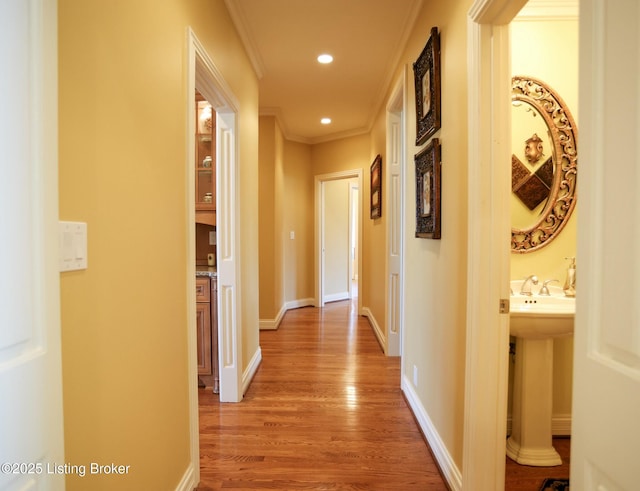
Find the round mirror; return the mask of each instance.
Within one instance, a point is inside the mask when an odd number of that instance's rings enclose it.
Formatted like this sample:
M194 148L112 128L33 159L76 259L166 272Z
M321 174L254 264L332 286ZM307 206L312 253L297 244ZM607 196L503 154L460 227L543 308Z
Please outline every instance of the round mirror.
M576 199L577 145L577 127L568 109L560 97L541 81L530 77L517 76L512 79L512 233L511 252L524 253L534 251L550 243L565 226L575 206Z

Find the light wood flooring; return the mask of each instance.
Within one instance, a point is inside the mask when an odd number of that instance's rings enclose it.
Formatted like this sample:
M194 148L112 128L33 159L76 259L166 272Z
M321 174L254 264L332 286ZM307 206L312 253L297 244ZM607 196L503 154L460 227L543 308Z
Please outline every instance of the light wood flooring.
M201 479L199 491L223 489L246 490L331 490L376 491L411 490L446 491L447 487L401 392L399 358L389 358L384 355L367 320L356 315L352 301L329 303L322 309L308 307L287 312L277 331L262 331L259 335L263 361L242 402L237 404L221 404L210 390L200 389L200 423ZM509 491L538 490L542 479L537 479L537 487L508 487ZM545 477L563 477L553 474Z

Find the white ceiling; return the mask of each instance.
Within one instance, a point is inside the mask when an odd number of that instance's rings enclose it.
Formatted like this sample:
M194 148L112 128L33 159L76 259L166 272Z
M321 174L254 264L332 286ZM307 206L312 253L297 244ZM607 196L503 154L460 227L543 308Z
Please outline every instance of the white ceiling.
M286 137L291 140L307 143L317 143L368 131L383 103L385 95L391 84L395 69L423 0L225 0L232 17L259 78L260 114L276 115ZM320 65L316 60L317 56L326 52L333 55L335 61L329 65ZM321 117L330 117L333 122L329 125L320 125ZM425 38L431 26L425 26Z

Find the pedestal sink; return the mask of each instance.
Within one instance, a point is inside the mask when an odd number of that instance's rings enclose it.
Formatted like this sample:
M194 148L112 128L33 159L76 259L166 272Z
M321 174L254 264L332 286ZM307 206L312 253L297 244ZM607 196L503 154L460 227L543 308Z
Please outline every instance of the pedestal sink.
M535 287L532 296L519 295L522 281L512 281L511 286L513 293L510 299L510 334L516 337L516 342L512 426L512 431L507 443L507 456L520 464L534 466L554 466L562 464L562 460L552 445L551 419L552 415L553 339L559 337L567 337L573 334L575 307L575 299L566 297L559 287L549 286L550 296L538 296Z

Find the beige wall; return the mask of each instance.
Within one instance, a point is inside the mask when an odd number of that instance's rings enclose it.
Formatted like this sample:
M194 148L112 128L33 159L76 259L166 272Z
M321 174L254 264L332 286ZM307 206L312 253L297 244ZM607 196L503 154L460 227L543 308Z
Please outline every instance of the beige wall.
M386 234L388 215L389 192L386 176L387 172L386 149L386 112L383 108L372 129L370 141L369 159L363 173L363 189L362 196L363 208L362 213L363 235L362 239L363 255L362 268L367 282L360 282L359 286L363 296L363 308L367 308L373 320L377 323L387 340L389 336L387 322L387 289L385 263L387 251L387 238ZM370 167L374 159L378 154L382 157L382 216L374 221L370 217L371 196Z
M261 319L274 319L281 307L283 299L282 282L282 250L280 236L281 210L279 206L281 190L278 178L282 164L282 155L279 149L282 145L282 137L274 117L260 117L259 130L259 235L260 302L259 309Z
M406 90L409 102L407 120L407 141L408 155L405 184L405 240L404 343L402 374L412 386L415 365L419 383L413 387L424 409L458 468L462 467L465 357L467 248L472 247L467 238L467 38L467 14L471 1L443 2L432 0L425 3L412 32L398 72L407 66L409 74ZM415 238L415 166L412 157L422 149L415 146L415 91L411 66L427 43L431 26L438 26L441 33L441 77L442 127L436 135L442 146L442 239L436 240Z
M363 205L360 219L362 226L361 248L362 258L362 270L358 273L360 302L364 309L373 305L372 298L384 299L384 269L381 265L381 258L373 252L382 246L378 243L378 238L372 238L373 221L369 217L369 174L370 166L373 160L371 148L371 138L370 133L313 145L311 151L312 172L314 176L354 170L361 170L363 178L362 187L360 194ZM379 305L384 310L384 301L376 302L376 310ZM380 322L384 317L384 311L380 310Z
M87 221L89 269L61 275L62 341L66 461L74 464L113 462L131 466L128 476L67 477L67 490L175 489L190 463L187 361L187 316L192 306L187 304L187 220L186 195L187 105L191 98L186 91L187 25L192 27L241 104L239 118L241 210L240 237L244 364L257 349L257 179L258 97L257 82L221 0L167 0L160 9L153 1L59 0L59 119L60 219Z
M313 197L314 193L313 178L311 163L311 149L309 145L295 142L284 141L283 206L283 224L285 236L284 243L284 285L286 302L303 302L313 298L314 294L314 204ZM296 237L291 241L289 234L292 230Z
M278 318L288 306L309 305L314 295L313 275L313 219L313 180L310 157L311 149L309 145L285 140L276 118L272 116L260 116L259 170L259 200L260 312L260 320L270 328L274 327Z
M541 80L551 87L565 102L576 122L578 121L578 20L517 20L511 23L512 52L511 61L513 75L528 75ZM540 250L525 254L511 254L511 279L523 278L530 274L537 274L540 280L549 279L559 279L561 287L564 283L569 262L563 258L576 256L578 202L575 209L567 224L558 237ZM554 388L553 415L563 417L571 413L572 377L573 357L573 338L554 341Z

